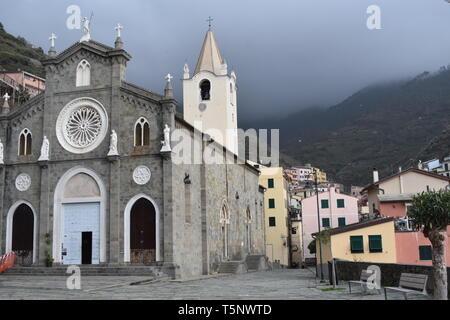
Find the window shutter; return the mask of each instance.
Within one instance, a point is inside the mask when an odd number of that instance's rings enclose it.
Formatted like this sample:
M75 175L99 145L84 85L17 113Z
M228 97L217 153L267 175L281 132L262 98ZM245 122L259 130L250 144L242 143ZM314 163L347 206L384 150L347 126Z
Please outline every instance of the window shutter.
M351 253L362 253L364 252L363 237L364 236L350 236Z
M382 252L382 236L380 235L369 235L369 251L372 252Z
M337 208L345 208L345 203L344 199L337 199Z
M420 260L432 260L432 250L431 246L419 246L419 252Z
M330 207L328 205L328 200L321 200L321 208L325 209Z
M330 227L330 222L329 218L322 218L322 226L325 227Z
M344 226L346 225L346 221L345 217L342 217L338 218L338 225L339 227Z

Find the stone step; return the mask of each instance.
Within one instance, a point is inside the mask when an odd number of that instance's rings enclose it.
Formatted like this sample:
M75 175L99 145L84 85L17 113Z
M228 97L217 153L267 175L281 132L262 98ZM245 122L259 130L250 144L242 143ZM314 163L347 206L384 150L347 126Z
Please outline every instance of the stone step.
M245 261L225 261L220 263L219 269L219 273L230 273L235 274L244 273L248 271Z
M90 276L109 276L113 275L120 276L150 276L155 277L166 276L163 271L161 266L125 266L121 267L113 266L80 266L81 275ZM58 266L52 267L42 267L38 266L26 267L18 267L16 266L5 271L2 275L16 275L51 276L67 276L67 267Z
M246 262L248 269L249 270L264 271L270 269L269 265L268 265L266 257L263 255L248 255L246 258Z

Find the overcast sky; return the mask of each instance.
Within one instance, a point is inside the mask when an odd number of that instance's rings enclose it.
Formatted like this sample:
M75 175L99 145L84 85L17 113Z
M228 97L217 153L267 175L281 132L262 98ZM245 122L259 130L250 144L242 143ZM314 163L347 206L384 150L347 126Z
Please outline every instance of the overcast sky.
M159 93L163 92L164 76L169 72L180 80L185 61L194 69L207 26L208 15L213 17L213 28L223 56L236 72L239 86L238 99L239 118L243 120L259 117L286 115L305 106L318 105L328 106L339 102L365 86L385 80L393 80L414 75L426 70L433 71L444 65L450 64L450 4L442 0L244 0L129 0L125 1L109 0L17 0L1 6L0 20L8 32L25 37L30 42L47 50L49 46L48 38L53 31L57 34L56 50L60 52L81 38L81 30L68 30L66 8L70 5L80 5L83 17L95 12L91 28L92 39L111 45L115 39L114 26L119 22L125 27L122 33L125 48L133 57L127 68L127 80ZM374 4L381 7L381 30L369 30L366 25L368 6ZM181 101L181 81L173 81L177 99Z

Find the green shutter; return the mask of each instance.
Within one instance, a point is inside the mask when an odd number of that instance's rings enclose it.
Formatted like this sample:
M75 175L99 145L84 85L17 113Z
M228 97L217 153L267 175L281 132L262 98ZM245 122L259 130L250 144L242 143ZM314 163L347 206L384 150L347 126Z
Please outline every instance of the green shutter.
M269 199L269 208L275 208L275 199Z
M380 235L369 235L369 251L372 252L382 252L382 236Z
M321 200L321 208L324 209L329 208L328 201L329 200Z
M345 217L342 217L338 218L338 225L339 227L344 226L346 225L346 221Z
M419 246L419 252L420 260L432 260L432 247L430 246Z
M274 180L275 179L272 178L268 179L268 188L274 188Z
M364 252L363 237L364 236L350 236L350 241L351 253L362 253Z
M322 218L322 225L325 229L325 227L330 227L330 222L329 218Z
M337 199L337 208L345 208L345 203L344 199Z

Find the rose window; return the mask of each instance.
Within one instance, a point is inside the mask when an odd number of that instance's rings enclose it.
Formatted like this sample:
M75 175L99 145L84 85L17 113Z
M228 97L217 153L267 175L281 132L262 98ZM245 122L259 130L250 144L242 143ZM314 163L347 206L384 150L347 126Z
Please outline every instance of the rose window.
M100 102L92 98L79 98L70 102L61 110L56 123L56 134L59 142L63 148L70 152L79 154L89 152L95 149L101 144L108 132L108 117L105 109Z
M100 114L94 108L88 107L83 106L73 112L70 116L67 122L65 129L69 142L75 146L80 147L86 147L90 145L97 138L100 133L102 126L102 120Z

